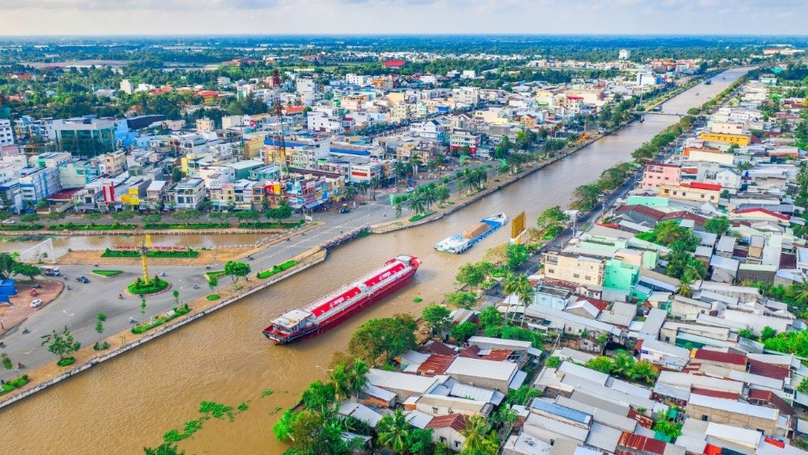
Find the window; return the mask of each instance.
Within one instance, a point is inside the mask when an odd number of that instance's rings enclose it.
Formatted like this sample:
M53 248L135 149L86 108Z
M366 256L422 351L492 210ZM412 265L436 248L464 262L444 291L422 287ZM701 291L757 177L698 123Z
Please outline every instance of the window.
M440 438L440 442L445 444L447 441L445 437L441 436Z
M708 416L706 415L702 415L701 420L707 422L708 420Z
M461 443L459 441L455 441L454 443L454 447L457 449L459 449L461 447Z
M433 407L432 410L433 414L437 415L438 413L438 409L437 407Z
M577 279L578 278L580 278L580 274L573 274L573 277Z

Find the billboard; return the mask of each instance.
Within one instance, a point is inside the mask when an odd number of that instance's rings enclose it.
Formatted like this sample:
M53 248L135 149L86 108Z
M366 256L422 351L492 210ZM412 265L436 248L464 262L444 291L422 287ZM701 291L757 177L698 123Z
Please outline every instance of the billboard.
M525 231L525 221L526 215L524 211L515 217L514 216L511 226L511 238L514 239L518 238L523 231Z

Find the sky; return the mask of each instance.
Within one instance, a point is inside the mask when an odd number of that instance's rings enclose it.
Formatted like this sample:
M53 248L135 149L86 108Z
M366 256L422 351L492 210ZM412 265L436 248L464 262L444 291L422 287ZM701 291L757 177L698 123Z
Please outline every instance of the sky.
M808 35L808 0L0 0L0 36L69 35L172 35L377 34L584 34L745 35Z

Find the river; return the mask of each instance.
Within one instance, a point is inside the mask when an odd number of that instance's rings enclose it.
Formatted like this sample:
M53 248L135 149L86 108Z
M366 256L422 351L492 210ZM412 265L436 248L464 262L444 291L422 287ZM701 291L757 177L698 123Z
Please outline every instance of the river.
M603 170L622 161L629 161L631 152L679 117L668 115L647 115L644 123L637 122L536 173L441 220L404 231L366 237L333 251L325 262L231 306L0 411L0 436L5 454L140 454L143 446L157 447L165 431L182 428L185 422L200 416L197 411L200 401L213 401L234 406L246 401L250 409L236 416L234 422L212 420L204 422L204 428L179 446L190 454L279 454L286 448L275 440L271 428L281 413L275 410L291 406L308 383L322 377L333 352L346 349L349 336L363 321L402 312L419 314L422 307L452 289L457 268L464 263L479 260L488 248L507 240L509 229L502 229L470 251L460 256L435 253L433 244L472 225L481 218L500 211L512 217L524 209L531 225L542 210L554 205L567 206L575 187L595 180ZM424 260L413 284L350 321L320 337L284 348L272 345L260 333L270 319L286 309L301 306L367 272L399 253L413 254ZM682 113L708 100L745 72L739 69L718 76L710 86L700 85L665 103L663 112ZM260 398L266 388L275 392L269 396ZM422 297L423 303L413 304L414 297Z

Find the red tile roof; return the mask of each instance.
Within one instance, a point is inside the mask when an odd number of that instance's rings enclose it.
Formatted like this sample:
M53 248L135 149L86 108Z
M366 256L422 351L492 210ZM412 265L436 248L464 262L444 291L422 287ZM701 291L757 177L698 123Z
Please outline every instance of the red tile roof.
M695 353L694 358L696 359L740 365L746 365L748 359L743 355L709 350L699 349Z
M305 107L303 106L291 106L293 107L288 107L284 109L284 113L288 115L291 114L302 113Z
M685 211L675 211L677 212L666 213L661 219L661 221L673 219L676 220L692 220L695 224L703 226L707 219L707 218Z
M658 454L661 455L665 453L666 443L658 440L635 434L623 432L618 443L618 447L622 447L639 451Z
M754 389L749 391L749 402L761 402L776 408L783 414L790 415L794 415L794 408L791 406L781 398L769 390Z
M717 398L736 400L739 398L739 394L735 392L718 391L700 388L691 388L691 394L695 394L705 396Z
M722 186L719 184L712 184L697 182L691 182L689 183L682 183L680 186L682 187L707 190L720 191L722 190Z
M781 366L760 361L750 359L749 362L750 367L749 370L750 373L775 379L783 380L791 376L789 369Z
M433 354L417 368L417 373L428 376L444 374L456 357Z
M775 217L784 221L790 220L790 216L778 213L762 208L748 208L750 209L736 210L732 212L735 214L743 214L759 212Z
M455 413L457 414L453 414L442 416L435 416L425 427L425 429L444 428L451 428L459 432L466 429L466 419L464 415Z
M656 220L661 220L665 215L665 213L647 206L643 205L625 205L620 207L615 211L618 213L625 213L634 212L641 215L649 217Z
M404 66L406 62L405 60L388 60L383 63L384 68L385 67L397 67L399 68Z

